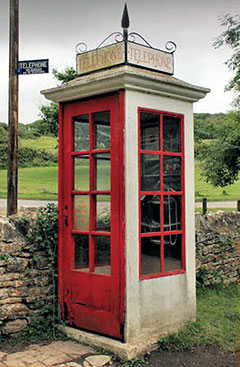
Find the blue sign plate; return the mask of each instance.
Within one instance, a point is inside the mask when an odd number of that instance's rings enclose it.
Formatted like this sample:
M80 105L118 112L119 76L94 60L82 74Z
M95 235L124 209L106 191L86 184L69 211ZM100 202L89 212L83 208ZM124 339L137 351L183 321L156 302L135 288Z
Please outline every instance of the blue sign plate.
M40 60L32 60L22 61L18 61L18 74L21 75L40 74L49 73L49 59L42 59Z

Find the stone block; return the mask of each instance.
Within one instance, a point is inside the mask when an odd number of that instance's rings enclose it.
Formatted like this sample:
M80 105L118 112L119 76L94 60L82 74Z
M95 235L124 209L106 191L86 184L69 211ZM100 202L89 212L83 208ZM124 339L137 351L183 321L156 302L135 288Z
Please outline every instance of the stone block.
M20 319L22 320L16 320L7 322L4 326L3 325L2 332L5 334L14 334L19 332L23 330L27 327L27 321L24 319Z
M3 312L5 318L12 319L24 318L25 317L29 314L29 311L26 305L19 303L15 303L17 304L6 304L1 307L0 313ZM6 318L5 316L6 314L7 316Z
M17 288L11 287L13 288L7 288L8 293L8 297L10 298L13 297L26 297L28 294L28 288L26 287L21 287Z
M25 242L25 238L20 234L15 227L7 218L3 217L1 217L0 220L0 239L4 242L10 243L13 242L23 243Z
M22 250L22 243L18 243L16 242L12 243L8 243L0 242L0 252L7 254L15 255L19 254Z
M85 359L83 365L87 367L101 367L109 365L109 364L111 361L111 356L103 355L93 355L95 356L90 356ZM88 363L85 363L86 362Z
M14 297L15 298L8 298L1 300L0 301L0 305L9 304L20 303L22 302L22 298L18 298Z
M17 272L21 273L24 272L28 264L28 260L23 258L9 258L7 262L7 271L10 272Z

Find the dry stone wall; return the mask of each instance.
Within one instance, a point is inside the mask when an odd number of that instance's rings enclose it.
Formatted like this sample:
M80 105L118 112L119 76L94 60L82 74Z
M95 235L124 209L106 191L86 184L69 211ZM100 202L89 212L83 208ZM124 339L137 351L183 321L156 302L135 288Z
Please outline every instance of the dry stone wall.
M0 216L0 334L5 335L13 334L14 335L24 330L34 318L38 318L45 303L53 298L53 290L51 272L49 269L49 260L47 254L42 249L36 252L31 250L27 240L6 217ZM220 213L213 215L208 215L204 216L196 215L196 273L198 282L206 285L218 283L227 283L238 280L239 274L239 255L240 233L240 213Z
M21 235L12 223L4 217L0 216L0 334L4 335L18 333L25 329L31 320L40 314L39 304L41 304L41 299L44 303L49 297L52 298L52 291L51 280L49 275L47 255L42 251L37 254L38 261L33 259L33 254L30 250L29 246L25 237ZM36 253L34 257L36 260Z
M240 212L222 212L220 211L214 214L210 213L203 216L196 214L196 272L197 282L204 285L208 285L222 283L226 284L235 281L239 280L239 270L240 262L239 258L240 242Z

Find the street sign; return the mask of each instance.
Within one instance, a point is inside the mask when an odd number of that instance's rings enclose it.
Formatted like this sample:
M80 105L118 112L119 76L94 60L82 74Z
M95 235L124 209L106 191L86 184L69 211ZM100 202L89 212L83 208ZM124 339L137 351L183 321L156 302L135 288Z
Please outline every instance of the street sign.
M40 60L34 60L22 61L18 61L18 68L17 73L20 75L41 74L48 73L49 71L49 59L42 59Z

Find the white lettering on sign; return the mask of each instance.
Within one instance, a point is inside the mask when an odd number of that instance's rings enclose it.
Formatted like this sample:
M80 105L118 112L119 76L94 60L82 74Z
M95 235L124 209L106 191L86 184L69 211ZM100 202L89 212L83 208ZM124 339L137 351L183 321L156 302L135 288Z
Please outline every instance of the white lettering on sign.
M173 74L173 55L170 53L154 49L144 46L136 44L137 43L128 42L128 62L132 64L141 66L159 71L165 72L169 74Z
M20 61L18 63L18 73L21 74L39 74L48 73L49 68L48 63L49 60L47 59L43 59L45 60L38 60Z

